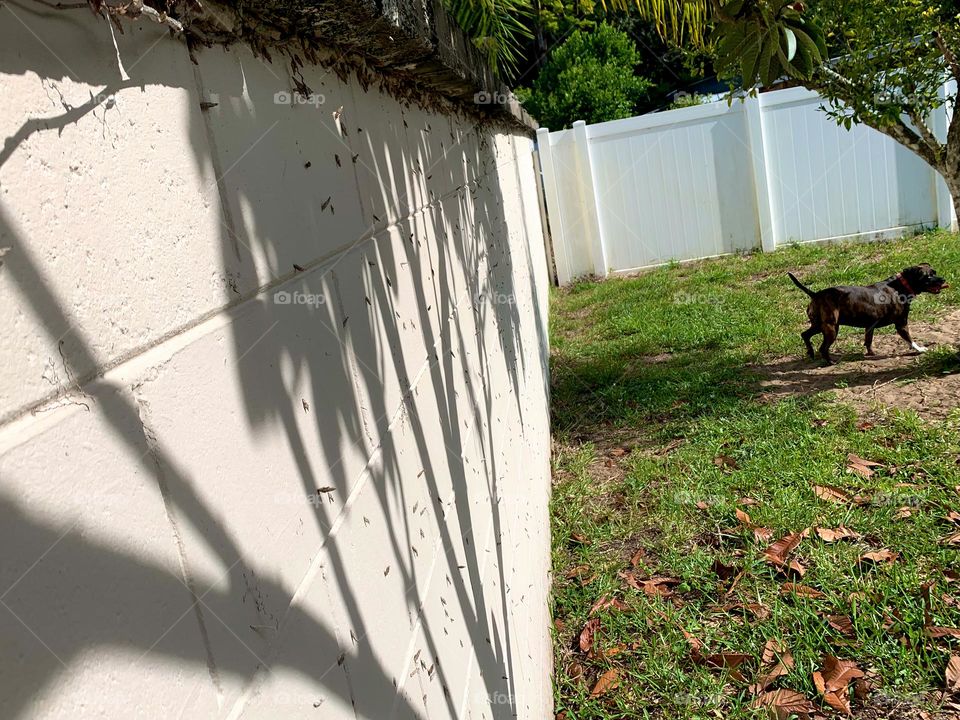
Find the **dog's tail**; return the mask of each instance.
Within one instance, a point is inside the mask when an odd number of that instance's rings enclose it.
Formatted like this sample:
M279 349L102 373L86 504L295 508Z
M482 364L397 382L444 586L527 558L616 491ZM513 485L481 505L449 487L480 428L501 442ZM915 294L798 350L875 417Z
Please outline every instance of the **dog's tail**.
M812 297L816 294L806 286L801 283L793 273L787 272L788 275L795 285L809 296Z

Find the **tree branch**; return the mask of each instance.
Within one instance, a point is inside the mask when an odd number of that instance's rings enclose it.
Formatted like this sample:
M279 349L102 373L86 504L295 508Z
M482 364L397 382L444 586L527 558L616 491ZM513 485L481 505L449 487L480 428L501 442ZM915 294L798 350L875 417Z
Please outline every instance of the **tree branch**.
M937 138L921 116L914 110L909 110L908 115L919 132L921 138L930 149L939 162L943 157L943 145Z
M940 51L943 55L949 67L954 78L960 83L960 64L952 50L947 45L939 31L934 31L934 37L937 45Z
M865 117L864 123L877 130L887 135L917 155L935 169L941 170L942 155L934 153L933 149L927 145L923 138L901 120L899 118L894 124L882 125Z

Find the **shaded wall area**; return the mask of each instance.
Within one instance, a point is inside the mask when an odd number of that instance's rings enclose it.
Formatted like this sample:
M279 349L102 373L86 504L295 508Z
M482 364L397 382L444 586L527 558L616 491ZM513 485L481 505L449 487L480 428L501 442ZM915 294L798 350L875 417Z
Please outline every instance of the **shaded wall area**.
M547 402L546 273L530 138L514 129L422 109L317 67L265 63L239 47L198 51L193 65L184 45L154 24L131 25L115 41L107 24L89 15L20 2L0 5L0 262L0 541L4 549L0 575L0 716L15 718L127 716L255 718L542 717L549 711L548 558L549 427Z

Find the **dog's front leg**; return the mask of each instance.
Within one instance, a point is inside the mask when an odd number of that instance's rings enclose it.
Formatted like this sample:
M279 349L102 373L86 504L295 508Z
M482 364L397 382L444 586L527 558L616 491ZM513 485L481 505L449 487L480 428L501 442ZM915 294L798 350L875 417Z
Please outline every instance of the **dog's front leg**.
M923 353L927 351L927 348L915 342L912 338L907 325L896 327L896 331L901 338L915 351L919 353Z

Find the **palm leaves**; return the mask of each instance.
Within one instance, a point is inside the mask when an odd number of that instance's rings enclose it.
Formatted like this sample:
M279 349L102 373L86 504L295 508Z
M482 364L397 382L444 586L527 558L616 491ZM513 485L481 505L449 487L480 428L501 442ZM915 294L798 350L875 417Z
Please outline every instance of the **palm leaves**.
M529 0L445 0L447 9L477 47L485 54L491 67L502 76L512 76L516 74L517 65L521 57L523 41L532 37L531 25L534 19L533 8Z

